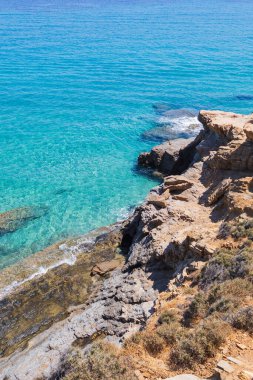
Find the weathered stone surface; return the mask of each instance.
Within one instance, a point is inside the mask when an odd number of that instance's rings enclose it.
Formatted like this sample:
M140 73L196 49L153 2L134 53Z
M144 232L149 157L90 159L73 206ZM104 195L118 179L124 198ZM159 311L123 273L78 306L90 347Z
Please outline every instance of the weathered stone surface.
M207 259L213 255L216 250L222 247L219 235L223 220L231 219L239 215L253 215L253 195L252 162L253 144L244 127L252 117L221 112L202 111L200 117L205 129L198 138L193 161L186 160L185 174L167 176L162 184L153 189L144 203L138 207L122 228L122 246L127 254L126 262L123 268L114 270L102 281L90 283L88 300L84 298L75 303L76 307L68 309L68 317L53 326L46 325L47 330L29 340L28 347L0 360L0 380L6 375L12 380L33 380L37 377L48 378L59 368L62 358L73 343L79 341L84 343L94 335L104 334L110 341L121 342L132 331L137 331L146 321L153 311L158 292L166 289L171 296L187 280L198 274ZM87 290L85 280L78 276L83 273L83 268L78 272L77 266L81 263L77 260L75 269L79 274L76 278L76 273L68 268L60 271L62 279L65 273L72 273L76 294L79 289ZM108 261L107 253L112 251L103 243L103 237L95 241L104 244L101 257L95 259L89 267L89 280L91 280L90 272L97 262ZM20 318L19 314L12 315L8 310L7 323L14 323L12 318ZM30 337L36 334L37 324L31 325ZM197 379L192 375L179 375L183 379ZM95 271L104 271L98 264ZM86 253L87 243L83 242L83 248ZM120 245L114 241L113 250ZM23 313L22 301L19 313ZM223 368L219 372L228 375ZM79 244L79 252L81 257L82 248ZM94 281L100 276L93 276ZM71 288L68 281L66 288ZM12 331L11 325L8 331Z
M110 272L118 267L119 267L120 263L119 260L113 260L109 261L106 261L98 263L92 268L91 273L93 275L97 274L98 275L102 276Z
M173 169L180 155L180 151L190 144L194 139L176 139L164 143L153 148L152 148L151 152L141 153L138 158L138 164L142 166L151 167L157 169L162 172L169 173L173 172Z
M21 208L17 208L0 214L0 236L4 235L4 234L13 232L20 228L26 223L31 220L36 219L44 215L47 211L47 209L43 207L23 207Z
M239 360L233 357L229 356L228 358L227 356L227 360L228 360L232 363L236 364L237 365L243 365L242 361Z
M165 379L166 380L201 380L200 378L194 375L188 374L183 374L179 375Z
M244 138L245 136L243 129L244 125L249 121L250 117L249 115L242 115L229 112L217 111L206 111L204 110L199 112L199 121L203 124L207 131L211 131L216 133L222 138L224 138L229 141L236 139Z
M182 175L178 176L174 176L166 177L164 180L164 189L168 189L170 192L175 191L183 191L188 189L192 187L194 183L187 178Z
M33 380L39 378L48 378L54 374L60 366L62 357L67 353L73 343L77 340L85 340L97 333L102 333L113 336L118 340L130 331L134 331L142 326L150 315L156 299L156 292L153 288L153 282L143 270L137 269L129 275L119 270L115 270L110 278L106 279L96 291L96 293L90 304L83 310L74 311L67 319L53 326L30 341L28 346L24 351L15 353L11 358L0 359L0 379L2 380L6 375L9 380Z
M162 144L155 147L149 152L141 153L138 158L138 163L140 166L149 167L156 169L165 174L180 174L187 169L190 164L193 160L197 151L196 152L196 148L202 139L203 133L201 132L198 136L194 138L184 139L177 139L168 141Z
M213 147L208 145L209 150L207 163L212 168L216 170L251 171L253 170L253 159L252 155L253 151L253 143L251 138L252 122L252 115L240 115L231 113L216 111L201 111L199 115L199 119L203 124L207 133L206 140L215 140L215 137L210 136L210 133L216 135L216 140ZM198 147L198 151L204 155L208 152L203 152L203 148L208 150L204 141L202 146Z
M212 205L216 203L220 198L222 198L225 193L228 189L230 185L231 181L232 180L228 178L223 180L217 185L212 188L208 197L207 202L208 205Z
M249 120L244 126L244 131L246 135L248 140L253 141L253 118Z
M217 367L228 373L231 373L235 371L233 370L235 370L233 366L231 366L228 362L224 360L220 360L217 364Z
M147 199L147 201L148 203L158 207L161 208L165 208L167 205L166 201L166 197L165 196L151 193L150 194Z
M31 276L30 281L20 281L20 285L15 287L7 293L3 291L3 295L0 301L0 357L8 355L18 348L23 349L32 337L48 328L55 322L66 318L69 314L69 307L82 304L86 302L95 284L95 279L90 276L91 270L97 262L113 260L117 254L117 250L122 238L121 232L117 225L108 230L109 232L101 234L99 229L97 235L94 233L82 238L65 243L65 251L71 250L71 256L62 253L60 249L54 246L51 250L47 249L44 253L46 257L61 255L64 259L55 265L49 264L49 270L44 269L44 273L38 272L37 276ZM5 272L11 277L11 267L1 272L0 281ZM72 256L76 257L71 261L65 260ZM13 271L17 271L18 266L14 264ZM35 259L31 256L32 264ZM31 262L28 259L27 266ZM118 265L120 265L120 260L118 259ZM37 272L39 268L33 270Z

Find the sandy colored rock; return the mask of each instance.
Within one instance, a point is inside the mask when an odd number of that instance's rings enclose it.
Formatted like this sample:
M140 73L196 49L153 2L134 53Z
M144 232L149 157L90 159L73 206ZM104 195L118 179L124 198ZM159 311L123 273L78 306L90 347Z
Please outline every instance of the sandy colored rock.
M249 120L244 126L244 131L246 135L248 140L253 141L253 118Z
M251 119L251 115L242 115L229 112L217 111L206 111L204 110L199 112L199 121L203 124L206 129L216 133L221 137L226 139L230 141L236 139L245 138L245 133L244 135L243 129L244 125Z
M196 149L195 149L199 142L199 135L195 138L183 139L181 138L173 140L168 141L160 145L156 146L149 152L141 153L138 158L138 164L141 166L148 167L156 169L165 174L181 174L187 167L193 159L196 152Z
M120 266L120 260L113 260L111 261L106 261L99 263L98 263L92 268L91 273L93 275L97 274L101 276L105 275L106 273L110 272Z
M216 250L224 246L224 241L220 236L224 221L231 220L237 217L253 216L253 143L245 126L252 119L252 115L239 115L217 111L201 111L199 118L205 127L196 140L194 159L186 161L184 174L166 176L162 184L153 189L143 204L137 208L120 229L121 238L114 242L108 251L103 235L95 239L96 246L100 242L103 249L99 251L102 256L89 266L89 280L88 295L83 304L69 310L73 310L64 320L46 327L45 331L29 336L29 344L0 360L0 380L6 376L11 380L35 380L37 376L47 379L60 368L64 356L69 349L78 342L83 342L95 335L104 334L110 341L121 344L130 333L140 329L155 310L158 294L167 291L166 298L174 296L180 287L184 286L191 276L197 275L208 259L212 257ZM114 258L103 257L112 249L114 253L120 245L127 257L124 267L111 270L105 278L97 283L91 282L100 276L90 277L91 268L104 273L112 268L108 264L103 268L102 262L109 261ZM71 279L73 278L76 294L80 288L84 290L85 280L80 280L77 261L73 271L66 266L58 271L61 285L66 279L65 274L72 273L65 283L66 289L71 289ZM219 362L219 371L225 379L234 379L240 371L251 371L251 366L239 367L228 359ZM143 370L137 366L143 376L151 377L160 376L164 378L170 373L168 367L164 364L162 375L155 373L156 366ZM22 306L13 317L10 311L6 320L10 324L21 318L23 311ZM183 374L170 379L199 379L191 375ZM9 336L4 346L13 344ZM25 296L24 288L20 286L20 295ZM235 367L235 373L225 370ZM148 362L143 359L142 364L148 366ZM238 355L225 351L227 355ZM246 348L240 352L245 355ZM48 276L54 276L50 270ZM13 332L13 339L18 335ZM213 364L214 368L220 357ZM34 326L30 321L29 328ZM159 358L161 366L164 362Z
M222 370L228 373L231 373L235 371L233 370L235 370L233 366L226 361L225 360L221 360L217 363L217 367Z

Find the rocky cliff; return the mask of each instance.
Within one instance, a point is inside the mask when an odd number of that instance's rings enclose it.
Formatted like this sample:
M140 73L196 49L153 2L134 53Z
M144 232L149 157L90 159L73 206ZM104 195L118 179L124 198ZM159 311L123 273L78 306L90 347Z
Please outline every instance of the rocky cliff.
M251 224L253 212L253 116L213 111L201 111L198 117L204 128L195 139L171 141L155 148L149 153L140 154L138 164L150 167L163 173L163 183L150 191L145 202L135 210L128 220L95 237L92 246L84 246L79 242L75 264L60 266L49 271L50 282L36 277L31 283L22 284L2 299L2 312L0 378L25 380L63 378L69 370L64 367L68 353L76 346L85 355L96 340L102 339L124 347L120 352L132 358L133 378L144 379L168 378L189 369L199 376L219 375L222 379L251 378L253 369L251 365L253 344L250 335L253 331L252 325L244 329L240 312L246 308L248 317L253 316L252 279L253 270L251 248L253 232ZM232 296L236 283L242 293L241 297L230 299L224 289L216 288L226 282ZM177 336L167 338L171 319L167 312L172 309L177 312L172 331L177 331ZM189 349L189 340L193 343L197 336L201 346ZM210 330L226 331L226 335L212 336ZM38 318L38 305L43 305L44 318ZM166 309L168 322L162 323L161 317ZM119 265L118 253L124 257L124 263ZM38 283L40 291L36 293L35 303L32 290L36 292ZM148 329L137 337L136 332L144 329ZM219 296L225 305L217 305ZM68 247L77 246L76 242L70 242ZM232 302L234 309L229 308Z

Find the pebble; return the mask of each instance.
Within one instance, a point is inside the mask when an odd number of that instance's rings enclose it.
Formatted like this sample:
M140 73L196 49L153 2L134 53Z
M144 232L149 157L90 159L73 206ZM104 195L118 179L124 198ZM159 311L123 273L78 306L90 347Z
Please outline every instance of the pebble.
M238 365L242 365L243 363L239 360L235 358L231 357L227 357L228 360L233 363Z
M243 345L245 344L236 343L236 345L239 349L243 350L247 349L247 346Z
M232 373L234 370L234 369L229 363L224 360L220 360L217 365L218 368L223 370L228 373Z

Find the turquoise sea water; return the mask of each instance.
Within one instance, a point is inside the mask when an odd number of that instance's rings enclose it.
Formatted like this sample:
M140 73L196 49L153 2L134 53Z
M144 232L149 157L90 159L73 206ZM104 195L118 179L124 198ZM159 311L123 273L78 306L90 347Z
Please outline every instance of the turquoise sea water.
M157 182L138 173L134 167L138 153L150 149L155 143L154 134L144 133L156 127L171 127L172 137L187 134L187 126L194 120L188 115L172 119L167 110L212 108L245 113L253 112L253 0L247 0L125 0L61 0L0 0L0 213L18 207L32 206L45 208L47 212L39 218L28 222L15 232L0 236L0 267L8 265L65 237L76 235L105 224L111 223L124 216L130 208L143 200L149 189Z

